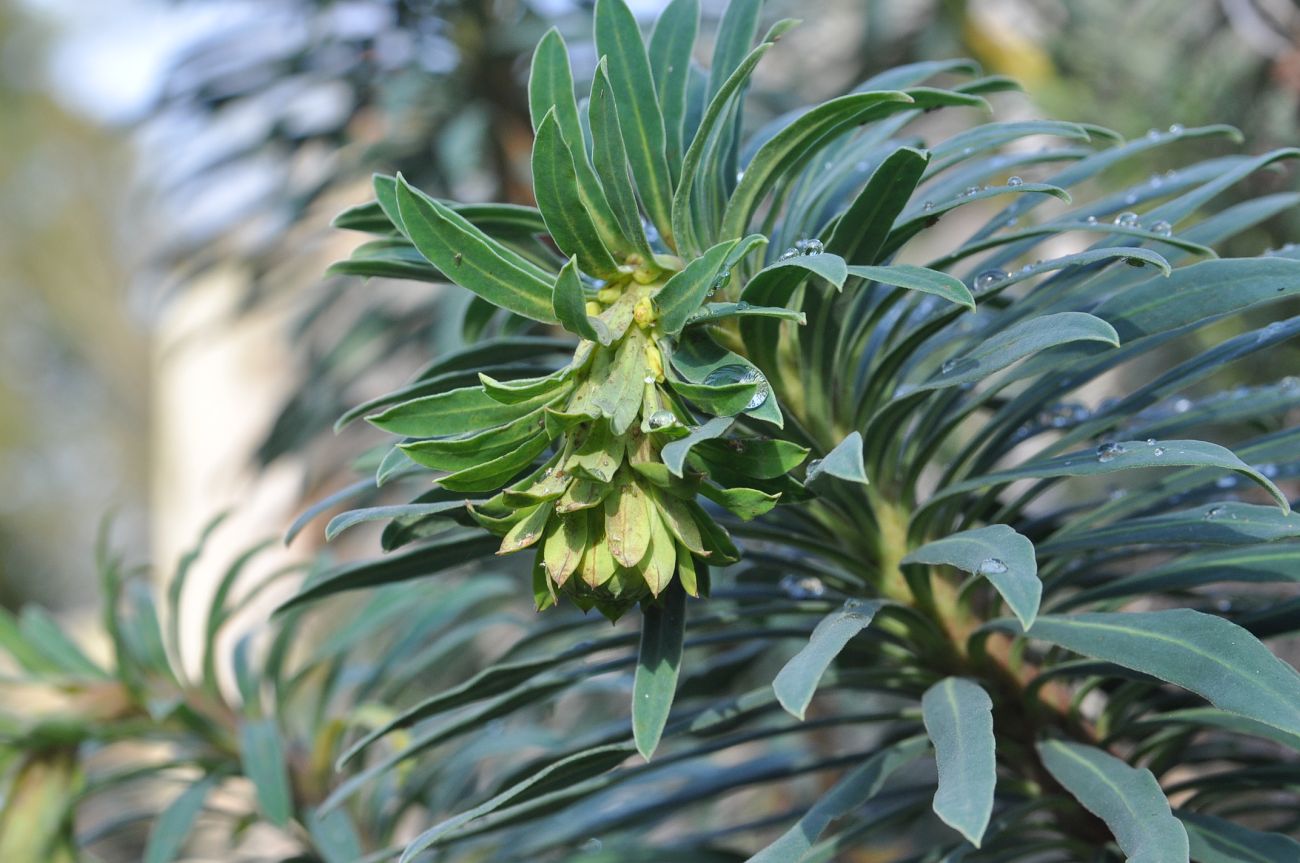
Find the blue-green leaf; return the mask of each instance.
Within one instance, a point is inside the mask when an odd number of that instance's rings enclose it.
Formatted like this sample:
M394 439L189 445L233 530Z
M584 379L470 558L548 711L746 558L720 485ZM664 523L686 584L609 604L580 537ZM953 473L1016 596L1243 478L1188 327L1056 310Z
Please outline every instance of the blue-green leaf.
M846 481L859 483L864 485L868 484L863 458L863 440L860 432L854 431L848 435L825 456L810 463L805 478L805 483L810 484L823 475L833 476Z
M553 299L555 314L562 326L583 338L606 345L611 344L611 334L602 320L588 316L586 305L587 298L578 271L577 257L572 257L561 270L556 282Z
M888 779L898 770L909 765L929 749L929 739L922 734L895 743L876 753L843 777L813 805L799 821L775 841L750 858L746 863L791 863L802 860L831 822L854 812L877 794Z
M674 581L657 602L643 606L642 625L638 662L633 685L632 720L634 738L639 752L648 761L659 743L666 724L676 690L681 663L685 625L685 591L679 581Z
M1183 826L1172 814L1169 803L1155 778L1149 770L1136 768L1105 752L1089 746L1061 741L1046 741L1037 745L1039 755L1045 767L1084 807L1099 817L1111 830L1130 863L1187 863L1189 857L1188 838Z
M1025 628L1032 626L1038 611L1042 593L1042 583L1038 577L1034 545L1007 525L991 525L954 534L927 544L906 555L901 562L906 564L951 565L974 575L987 578L999 592Z
M821 679L830 665L851 639L870 624L876 612L883 606L882 602L849 599L842 607L823 618L814 629L807 644L782 668L773 681L773 689L781 706L795 717L802 719Z
M294 814L294 804L283 746L279 730L274 719L265 718L245 721L240 728L240 740L241 760L245 774L255 787L261 811L276 826L286 826Z
M1040 616L1027 634L1032 638L1048 642L1092 658L1101 659L1163 680L1197 693L1219 707L1293 734L1300 734L1300 673L1276 656L1246 630L1218 616L1182 609L1147 612L1094 613Z
M207 796L219 782L219 777L209 776L188 787L166 807L151 828L142 859L144 863L170 863L177 858L197 819L203 809Z
M974 846L979 847L992 812L996 779L996 768L991 699L979 685L963 678L949 677L931 686L922 697L922 713L928 736L935 746L938 770L938 786L932 806L939 818L965 836Z
M452 281L499 307L531 319L546 323L555 323L551 299L552 286L537 276L514 265L498 251L496 242L467 223L458 224L454 213L439 203L416 193L399 175L396 198L406 233L420 253Z
M624 0L597 0L594 13L596 46L599 53L607 58L609 78L617 105L624 144L643 203L654 224L669 245L674 245L671 217L672 186L665 154L665 125L645 44L635 18Z
M1300 842L1281 834L1252 830L1223 819L1199 813L1180 810L1175 813L1186 829L1189 841L1191 860L1197 863L1291 863L1300 859Z

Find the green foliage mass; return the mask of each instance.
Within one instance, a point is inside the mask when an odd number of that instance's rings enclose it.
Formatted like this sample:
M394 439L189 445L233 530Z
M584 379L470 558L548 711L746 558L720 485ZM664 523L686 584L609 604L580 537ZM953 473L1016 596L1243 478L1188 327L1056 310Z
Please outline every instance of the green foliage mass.
M1222 259L1214 248L1300 200L1283 192L1216 209L1217 197L1300 150L1228 156L1183 166L1131 188L1097 194L1095 180L1128 160L1171 154L1188 138L1234 135L1230 127L1172 128L1128 142L1100 127L1053 121L983 122L987 95L1015 87L962 61L919 63L882 73L841 96L750 129L741 116L752 71L794 22L759 33L760 3L733 1L723 17L707 70L696 62L698 3L672 0L647 39L623 0L597 0L594 13L598 63L580 100L563 39L548 32L534 54L530 87L536 208L438 201L399 177L376 176L374 201L343 213L337 224L373 235L338 272L452 284L471 293L460 346L432 359L405 387L350 411L392 436L368 461L378 473L323 504L321 511L385 486L419 489L413 502L348 511L328 531L383 519L385 557L314 573L280 611L265 680L235 651L244 714L221 739L241 759L187 757L204 771L155 824L151 848L168 860L212 785L241 772L257 784L256 818L297 829L305 859L687 861L899 859L921 861L1296 861L1300 675L1264 643L1300 629L1300 519L1288 506L1300 465L1296 378L1220 391L1223 374L1299 333L1300 252ZM293 676L281 664L298 622L328 596L376 587L370 604ZM411 685L494 628L521 594L546 613L510 621L524 633L490 662L430 690ZM146 668L169 668L162 650L110 672L68 656L61 673L148 687ZM1250 310L1274 322L1229 335L1179 361L1170 349ZM15 625L7 642L41 657L42 632ZM207 708L146 698L162 722ZM936 110L968 124L944 138L926 115ZM1118 379L1120 396L1091 408L1081 400ZM305 719L292 710L300 686L319 686ZM534 560L524 571L494 557L523 551ZM385 632L377 656L358 649Z

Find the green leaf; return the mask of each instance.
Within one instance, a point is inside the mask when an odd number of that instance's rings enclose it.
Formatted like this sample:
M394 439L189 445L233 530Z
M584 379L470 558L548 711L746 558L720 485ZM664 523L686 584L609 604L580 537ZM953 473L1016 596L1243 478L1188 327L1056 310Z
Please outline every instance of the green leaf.
M720 236L739 236L744 234L756 207L779 175L807 162L817 152L818 146L879 113L914 101L913 97L901 92L881 91L843 96L818 105L779 132L763 145L745 167L744 175L728 202L723 218Z
M1149 570L1116 578L1098 586L1071 595L1057 608L1076 607L1094 602L1138 595L1187 590L1209 584L1230 583L1263 584L1300 582L1300 546L1290 543L1279 543L1271 545L1256 545L1185 555ZM1189 536L1196 539L1218 519L1212 519L1209 526L1198 508L1195 528ZM1300 536L1300 519L1293 513L1284 517L1294 520L1294 532ZM1267 514L1280 515L1275 507L1256 507ZM1115 547L1103 541L1102 547ZM1165 537L1156 537L1156 541L1163 541Z
M672 383L673 390L708 413L714 416L732 416L746 409L760 386L757 382L737 382L714 386L709 386L678 381Z
M806 323L806 316L803 312L781 307L769 306L755 306L743 301L738 302L706 303L687 318L686 327L704 324L709 324L736 317L766 317L792 321L801 325Z
M889 266L849 266L848 271L850 276L871 280L879 283L935 295L953 303L975 310L975 301L970 291L961 280L942 272L908 264L897 264Z
M379 520L387 520L407 517L437 515L461 510L474 502L461 499L431 503L418 503L373 507L348 511L335 516L328 524L325 532L327 541L331 541L345 530L358 524Z
M927 733L935 748L938 768L938 787L932 807L939 818L959 832L978 848L991 817L996 779L996 768L991 699L978 684L962 678L948 677L927 689L922 698L922 714Z
M444 206L417 193L399 176L397 182L396 200L408 237L423 256L455 283L503 309L543 323L556 323L551 301L552 285L508 261L496 242L467 223L458 224L454 213Z
M1021 321L995 333L968 354L945 361L941 370L919 386L918 390L938 389L982 380L1014 363L1057 345L1080 341L1096 341L1118 346L1119 338L1113 327L1101 318L1083 312L1062 312Z
M670 247L674 246L671 218L672 185L665 155L665 126L645 45L637 22L624 0L597 0L594 13L596 46L599 54L607 58L610 83L613 89L626 151L645 207L653 223Z
M688 82L693 49L698 30L700 13L699 0L673 0L664 9L657 20L650 40L648 52L665 126L665 144L666 158L675 188L684 154L684 123L687 110Z
M717 438L725 434L734 421L731 417L723 416L714 418L690 432L687 436L665 445L661 452L661 460L675 476L682 477L686 458L692 448L700 442Z
M874 754L843 777L813 805L799 821L772 843L750 858L746 863L790 863L801 861L831 823L856 811L874 797L893 774L912 763L929 749L929 739L922 734L895 743Z
M555 315L565 329L591 341L606 345L611 343L611 335L604 322L587 314L586 304L587 298L578 270L577 257L571 257L561 270L555 285L553 299Z
M852 263L871 264L876 263L893 224L913 194L930 159L929 152L903 147L894 151L880 163L858 195L836 222L825 248Z
M846 481L868 485L868 480L863 460L863 440L860 432L854 431L848 435L825 456L810 463L805 478L805 484L810 484L820 476L833 476Z
M166 807L152 826L143 854L143 863L169 863L176 859L203 809L207 796L219 782L219 776L209 776L190 785Z
M811 635L808 643L782 668L773 681L773 689L780 704L788 713L802 720L820 681L832 662L852 638L868 626L883 603L878 601L849 599L845 601L843 607L829 614L818 623Z
M641 756L648 761L656 748L666 725L676 690L681 663L685 628L685 592L679 582L674 581L657 602L644 604L639 653L633 688L632 719L634 739Z
M636 191L629 173L629 167L611 84L607 75L607 60L603 57L593 78L589 107L589 113L593 139L593 159L600 182L623 236L629 238L633 248L649 265L654 259L654 253L646 239L637 202Z
M578 198L584 219L588 219L601 244L611 253L621 257L632 251L631 234L625 236L616 219L606 192L588 160L584 131L577 105L567 46L557 29L551 28L543 37L534 52L528 84L529 108L534 131L538 133L548 113L554 111L554 120L558 125L558 138L568 149L574 174L572 186L559 190L567 199ZM549 220L543 230L552 231ZM559 165L558 170L567 170L566 165ZM640 234L639 223L635 230Z
M261 811L276 826L286 826L294 815L294 805L280 732L274 719L266 718L246 721L240 726L240 752L244 773L255 787Z
M1031 627L1037 614L1042 594L1042 583L1038 577L1034 546L1030 541L1005 525L991 525L954 534L927 544L906 555L901 562L907 564L949 565L988 579L998 591L1025 628Z
M576 256L583 271L601 278L609 278L617 274L617 265L580 196L575 165L578 155L562 135L554 109L543 118L537 130L532 153L532 166L534 193L550 234L563 253Z
M1155 778L1149 770L1136 768L1109 754L1089 746L1061 741L1046 741L1036 744L1039 756L1047 770L1087 809L1099 817L1111 830L1130 863L1185 863L1189 858L1188 838L1183 826L1172 814L1169 803Z
M671 216L679 251L684 255L698 254L711 234L700 235L699 229L712 229L712 224L705 224L705 211L692 195L706 155L719 136L725 133L724 120L733 115L733 100L738 99L747 80L760 59L773 45L784 29L779 23L772 28L763 42L749 53L716 93L711 97L684 157L679 183L673 194ZM703 180L716 182L717 178L707 177Z
M367 417L368 421L377 427L394 434L418 437L448 436L478 431L511 422L555 400L559 394L555 391L545 391L530 399L512 404L504 404L491 396L479 385L453 390L400 403L381 412Z
M1181 810L1174 813L1186 829L1189 842L1191 860L1197 863L1286 863L1300 859L1300 842L1281 834L1252 830L1223 819L1199 813Z
M275 612L282 613L292 608L340 592L366 588L428 576L489 555L497 549L499 541L494 537L475 531L471 533L457 532L403 552L392 554L376 560L347 564L328 571L304 586L299 593L282 604Z
M315 850L322 855L325 863L355 863L365 857L360 837L351 817L346 810L337 809L322 815L317 809L309 812L306 820L308 830L315 844Z
M1029 637L1048 642L1089 657L1103 660L1152 676L1201 695L1216 706L1293 734L1300 734L1300 673L1278 658L1246 630L1220 617L1185 609L1146 612L1094 613L1040 616L1027 633Z
M729 254L739 241L730 239L714 246L669 279L654 297L659 329L667 335L676 335L683 329L691 315L697 312L708 296Z
M926 503L926 507L979 488L1007 483L1020 479L1103 475L1133 469L1171 467L1211 467L1234 471L1248 477L1263 487L1286 512L1289 508L1285 495L1266 477L1225 448L1207 442L1191 440L1151 441L1124 441L1103 443L1096 451L1071 453L970 479L942 488Z

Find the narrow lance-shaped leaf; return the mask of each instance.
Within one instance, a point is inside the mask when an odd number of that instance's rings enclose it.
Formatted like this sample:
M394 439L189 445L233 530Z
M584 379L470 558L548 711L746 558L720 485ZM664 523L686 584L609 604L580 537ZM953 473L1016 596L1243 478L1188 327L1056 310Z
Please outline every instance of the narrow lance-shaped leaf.
M1038 611L1042 593L1042 583L1038 577L1034 545L1007 525L992 525L958 533L929 543L910 553L901 560L906 564L950 565L977 576L985 577L998 591L1025 628L1032 626Z
M670 247L674 246L671 218L672 185L665 155L665 130L646 47L636 19L624 0L597 0L594 13L596 46L599 53L609 58L609 77L615 98L626 151L644 204L654 224Z
M654 297L659 329L666 334L675 335L681 331L692 314L698 311L712 288L728 255L737 244L738 240L730 240L713 246L700 257L693 260L687 267L670 278Z
M555 314L562 326L583 338L606 345L610 344L611 334L602 320L588 316L586 305L586 296L578 270L577 258L572 256L561 270L556 282L553 299Z
M240 733L241 758L244 771L255 787L262 812L272 823L281 826L287 825L293 814L293 800L281 737L274 719L267 718L247 721L241 726Z
M929 153L905 147L897 149L881 162L859 194L838 220L826 244L827 251L837 254L854 264L875 264L879 259L879 251L884 245L895 220L910 199L929 161Z
M596 277L607 278L617 273L617 264L611 255L578 192L575 160L579 155L563 137L555 112L551 111L543 119L537 130L532 153L533 182L536 199L550 233L556 244L564 253L577 256L582 270Z
M847 774L819 799L799 821L771 844L750 858L746 863L786 863L802 860L831 822L854 812L877 794L888 779L898 770L912 763L929 749L929 739L922 734L898 742L873 755L862 764Z
M996 768L991 699L979 685L963 678L949 677L930 687L922 697L922 713L927 732L935 747L938 767L938 786L932 806L939 818L962 834L978 848L992 813L996 777Z
M209 794L219 781L216 776L210 776L189 786L169 804L152 826L142 859L144 863L169 863L176 859L189 836Z
M731 417L724 416L713 418L691 432L685 437L667 444L661 452L661 459L670 472L679 477L683 475L686 457L694 446L702 441L716 438L724 435L734 421Z
M652 261L654 254L646 239L637 202L636 190L629 174L628 162L612 88L607 75L608 59L602 58L593 77L590 100L588 108L593 138L593 159L597 173L614 218L634 249L648 262Z
M648 760L656 749L667 721L676 690L681 663L685 625L685 592L679 582L674 581L657 602L644 605L638 662L633 687L632 720L634 737L639 753Z
M927 503L926 507L976 489L1022 479L1074 476L1094 476L1141 468L1208 467L1233 471L1248 477L1268 491L1284 512L1290 511L1287 499L1274 483L1253 467L1244 462L1228 449L1208 442L1191 440L1147 441L1120 441L1103 443L1093 452L1078 452L1040 461L962 481L940 489Z
M784 666L773 680L773 689L781 706L795 717L802 719L821 679L833 661L852 638L868 626L883 603L850 599L845 602L842 608L829 614L819 622L810 637L809 643Z
M1174 814L1183 824L1187 832L1191 859L1197 863L1283 863L1300 859L1300 843L1288 836L1277 833L1253 830L1223 819L1196 812L1178 811Z
M648 52L665 125L665 146L667 161L674 187L678 179L685 148L683 140L691 57L698 30L700 13L698 0L672 0L657 19L650 41Z
M1149 675L1195 692L1219 707L1293 734L1300 734L1300 673L1277 657L1246 630L1220 617L1186 609L1146 612L1098 613L1040 616L1027 634L1032 638L1057 645L1092 658L1104 660Z
M499 307L531 319L545 323L555 323L551 299L551 286L536 276L513 265L494 249L495 242L484 234L467 229L449 217L450 211L436 202L415 193L402 177L398 177L396 198L407 235L422 255L457 284Z
M890 266L849 266L848 271L850 276L871 280L879 283L935 295L953 303L975 309L975 301L970 291L962 281L946 273L917 266L904 264L895 264Z
M825 456L810 463L805 478L805 483L809 484L822 476L833 476L846 481L867 485L868 481L863 459L863 440L860 432L854 431L848 435Z
M1061 741L1047 741L1037 744L1039 756L1047 770L1087 809L1099 817L1111 830L1130 863L1187 863L1189 856L1188 838L1183 826L1172 814L1169 803L1155 778L1149 770L1133 767L1113 756L1094 747Z
M588 159L582 123L578 110L567 47L557 29L551 28L543 37L534 52L528 86L530 113L534 131L538 131L548 112L554 111L560 134L571 150L575 185L572 191L577 194L601 241L613 254L624 255L633 250L631 235L625 235L614 215L608 197Z

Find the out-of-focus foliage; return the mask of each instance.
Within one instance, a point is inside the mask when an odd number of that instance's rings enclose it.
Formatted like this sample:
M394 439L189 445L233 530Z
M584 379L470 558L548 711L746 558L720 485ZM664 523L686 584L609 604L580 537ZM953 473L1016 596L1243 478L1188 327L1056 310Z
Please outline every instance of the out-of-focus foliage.
M126 207L128 153L107 134L65 111L38 86L39 56L47 35L26 16L0 6L0 37L5 49L0 76L0 310L0 560L0 598L8 604L28 599L59 605L78 590L83 563L93 548L95 526L107 506L119 505L136 543L140 541L147 454L142 428L147 426L146 346L126 302L130 253L123 246L130 224L114 220Z

